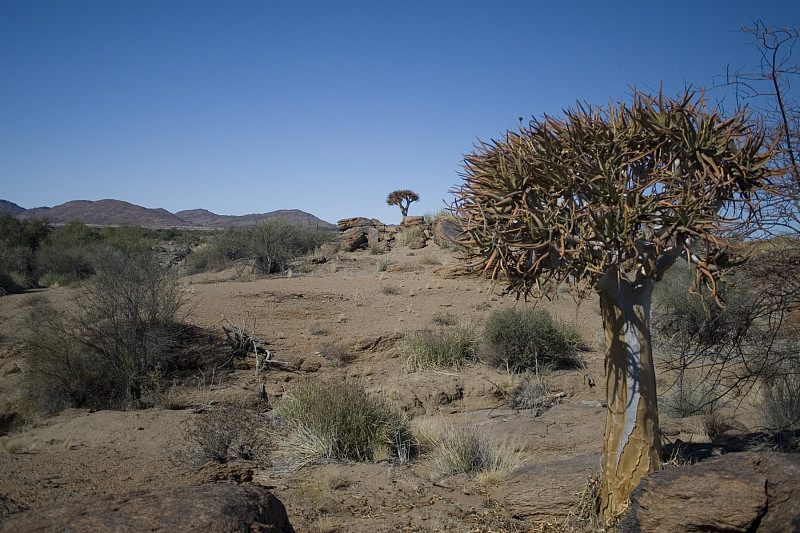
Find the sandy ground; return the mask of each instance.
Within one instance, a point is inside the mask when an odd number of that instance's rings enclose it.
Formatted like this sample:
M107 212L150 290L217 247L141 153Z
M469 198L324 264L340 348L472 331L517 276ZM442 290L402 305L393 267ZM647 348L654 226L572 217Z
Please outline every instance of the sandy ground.
M227 319L270 343L274 359L288 363L256 376L254 360L237 361L235 372L184 377L159 407L127 412L74 410L34 423L0 439L0 496L30 508L87 496L145 488L175 486L189 482L242 481L241 471L254 468L251 482L270 486L288 509L290 519L298 531L517 531L563 521L590 477L599 471L605 417L601 325L596 298L577 307L569 296L538 305L581 328L589 350L583 353L589 373L599 385L590 388L586 374L576 370L554 372L549 382L562 401L539 417L509 408L501 393L514 378L480 362L461 371L406 373L393 345L403 334L434 326L435 315L450 311L460 324L478 328L492 310L515 304L514 297L504 297L485 280L451 276L458 259L452 253L431 245L410 255L405 247L382 255L354 252L317 266L310 272L257 280L237 270L184 278L190 309L188 321L219 336ZM244 402L267 413L292 381L342 379L359 379L370 392L391 398L417 419L428 417L479 426L493 441L511 443L519 453L520 466L506 482L484 485L464 476L441 476L429 455L423 455L406 465L387 461L375 464L331 463L292 469L280 452L281 434L274 435L275 453L270 465L258 468L242 464L194 469L175 457L187 453L186 429L206 414L196 407L226 401ZM0 297L0 407L12 405L25 369L19 342L25 311L37 299L45 298L67 308L75 289L64 288ZM343 347L351 360L339 366L318 354L324 345ZM257 379L264 379L268 400L260 400Z

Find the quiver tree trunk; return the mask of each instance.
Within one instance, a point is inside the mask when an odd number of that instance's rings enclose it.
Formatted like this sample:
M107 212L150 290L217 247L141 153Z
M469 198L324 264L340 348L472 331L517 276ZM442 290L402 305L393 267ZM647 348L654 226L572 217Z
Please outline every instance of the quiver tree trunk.
M631 492L644 476L660 468L660 439L658 419L656 386L650 339L650 307L654 281L646 277L636 285L624 279L619 279L615 272L604 276L598 285L605 334L606 350L605 362L608 410L605 431L603 481L600 493L600 515L609 522L625 510L625 504Z

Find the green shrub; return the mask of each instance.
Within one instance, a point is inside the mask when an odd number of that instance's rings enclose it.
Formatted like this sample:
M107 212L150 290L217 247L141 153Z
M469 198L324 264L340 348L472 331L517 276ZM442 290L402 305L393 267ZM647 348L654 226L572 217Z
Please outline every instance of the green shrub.
M0 295L10 292L16 292L36 286L36 280L33 274L34 266L34 255L40 244L44 241L51 229L46 221L37 219L30 219L20 220L6 213L0 213Z
M319 246L333 237L332 232L301 225L292 225L281 219L267 221L253 227L241 228L229 228L209 235L206 244L191 254L187 260L187 267L190 273L223 269L241 260L251 263L255 272L261 274L271 274L286 270L291 262L301 256L312 252Z
M694 343L701 347L707 347L723 343L744 333L755 334L755 330L748 332L753 324L749 322L753 315L741 306L746 305L745 295L719 282L718 287L721 297L725 302L725 307L719 306L714 299L703 295L708 291L703 287L700 294L689 292L696 275L696 267L681 260L668 270L660 282L655 284L653 296L652 331L657 338L670 339L666 342L674 343L677 335L681 341Z
M47 415L58 412L68 407L81 407L97 409L105 409L120 403L123 384L119 381L111 362L92 350L85 342L76 318L59 312L48 303L34 305L28 314L25 349L26 359L30 372L26 374L27 383L24 389L31 411Z
M63 315L47 306L38 306L31 310L28 320L25 351L33 376L43 388L49 390L49 406L59 409L66 406L101 408L137 405L156 374L167 366L179 329L177 313L183 302L181 290L174 277L161 266L152 254L133 255L109 248L97 256L93 268L96 274L86 282L78 302L80 311L71 315Z
M10 293L14 293L21 292L24 288L24 286L20 284L13 273L7 272L0 270L0 296Z
M478 337L474 330L467 328L458 328L434 333L428 330L413 333L405 337L398 347L400 355L408 372L442 369L458 369L477 360Z
M93 273L93 263L102 246L102 238L98 229L91 228L79 221L73 221L68 224L54 229L37 251L35 256L36 274L41 286L66 285L87 278Z
M361 385L348 381L322 382L307 380L287 391L277 406L280 421L290 430L290 452L303 463L326 459L338 460L371 461L394 458L402 462L408 460L415 446L404 414L381 398L370 396Z
M490 358L495 365L504 367L510 372L523 372L527 370L535 370L542 365L552 365L556 367L568 367L581 366L582 362L577 351L583 342L577 329L552 317L546 310L507 308L491 312L485 325L484 335L493 351Z

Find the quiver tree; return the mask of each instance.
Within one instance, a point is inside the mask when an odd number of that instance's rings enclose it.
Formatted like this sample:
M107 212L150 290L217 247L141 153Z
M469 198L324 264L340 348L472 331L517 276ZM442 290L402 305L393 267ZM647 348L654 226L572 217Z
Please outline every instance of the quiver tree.
M492 143L481 143L465 160L462 185L455 192L454 210L460 215L464 230L461 241L475 265L495 278L504 277L516 294L540 296L553 293L560 284L568 284L578 299L595 290L599 293L606 340L606 377L608 408L604 448L604 472L600 504L602 517L608 521L623 511L626 498L643 477L661 466L655 373L652 358L649 327L652 286L680 256L697 265L694 289L709 283L713 295L718 277L744 258L744 249L733 244L732 229L750 220L756 212L756 191L766 189L774 172L768 169L775 145L765 148L764 135L751 129L743 112L727 119L706 108L704 99L688 93L676 100L634 92L632 103L612 105L607 108L579 105L562 119L544 116Z
M418 194L410 190L399 190L393 192L388 195L387 200L387 205L396 205L400 207L403 218L404 217L408 216L408 209L411 203L418 201L420 198Z

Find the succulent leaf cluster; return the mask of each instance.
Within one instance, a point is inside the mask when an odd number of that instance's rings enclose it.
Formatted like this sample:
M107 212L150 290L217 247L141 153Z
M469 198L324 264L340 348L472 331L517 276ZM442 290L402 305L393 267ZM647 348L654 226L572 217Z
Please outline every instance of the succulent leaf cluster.
M698 280L712 281L744 253L727 237L732 227L756 215L759 192L768 191L776 171L769 164L776 147L766 145L763 133L753 128L743 111L727 119L707 107L703 95L687 92L677 99L634 92L632 102L601 107L579 105L561 118L545 116L506 134L503 139L479 144L465 157L462 186L455 191L454 211L458 214L464 231L461 242L476 265L496 278L504 274L510 290L522 294L545 295L567 282L576 296L585 296L605 274L614 273L632 282L659 275L660 268L683 256L697 264Z

